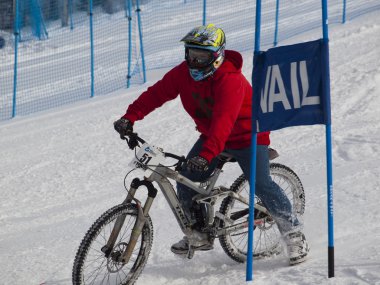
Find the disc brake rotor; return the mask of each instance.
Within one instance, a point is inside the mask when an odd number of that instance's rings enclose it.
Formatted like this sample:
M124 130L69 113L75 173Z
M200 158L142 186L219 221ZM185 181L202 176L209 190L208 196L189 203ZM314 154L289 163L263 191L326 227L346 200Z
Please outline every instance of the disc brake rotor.
M114 273L115 273L121 270L121 268L126 264L119 261L121 256L124 252L128 244L124 242L119 242L114 248L107 260L107 268L109 272Z

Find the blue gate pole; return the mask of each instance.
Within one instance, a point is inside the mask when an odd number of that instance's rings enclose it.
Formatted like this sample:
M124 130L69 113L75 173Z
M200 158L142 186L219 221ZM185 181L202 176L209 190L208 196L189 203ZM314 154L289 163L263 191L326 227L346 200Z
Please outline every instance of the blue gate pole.
M72 31L74 27L73 24L73 0L69 0L69 7L70 23L70 28Z
M251 141L251 170L249 182L250 182L249 210L248 229L248 244L247 253L246 276L246 281L253 281L253 253L254 231L254 204L255 190L256 170L256 166L257 136L256 132L253 130Z
M40 13L42 24L43 29L44 33L45 40L46 39L48 38L48 34L45 22L43 18L43 14L40 4L38 3L39 6L38 6Z
M246 281L253 281L253 253L254 231L254 202L255 192L256 170L256 158L257 146L256 121L253 117L252 119L252 127L251 150L251 170L249 182L250 182L249 212L248 227L248 243L247 254L246 277ZM256 0L256 9L255 32L255 42L254 53L258 54L260 50L260 41L261 19L261 0ZM259 95L253 94L253 96L259 96ZM251 105L254 106L254 104ZM253 115L253 109L252 112Z
M30 3L32 16L33 22L33 34L41 40L41 18L37 6L38 4L36 0L31 0Z
M94 48L93 29L93 0L90 0L89 5L90 5L89 9L90 19L90 40L91 58L91 97L94 97Z
M39 17L38 18L38 36L41 41L42 35L45 39L48 38L48 34L44 20L42 10L40 4L38 0L35 0L34 4L35 6L35 16ZM41 27L44 30L42 31L41 32ZM43 31L43 35L42 33Z
M274 42L274 46L277 46L278 42L278 29L279 13L279 0L276 0L276 10L275 23L275 27Z
M141 11L139 7L139 0L136 0L136 4L137 8L136 13L137 11L138 25L139 34L140 42L140 51L142 60L143 74L143 81L145 84L146 80L146 75L145 60L144 56L143 39L142 31L141 18L140 13Z
M17 74L18 56L18 52L19 32L19 0L15 0L15 9L14 30L15 43L14 60L14 78L13 91L12 112L12 117L13 119L16 115L16 103L17 103L16 99L17 87Z
M131 1L133 0L127 0L127 8L128 26L128 64L127 83L127 88L131 87L130 86L131 72L131 67L132 49L132 13L131 8L132 6Z
M333 187L332 164L332 150L331 127L331 118L326 125L326 150L327 172L327 188L328 228L328 278L334 277L334 234L333 211ZM331 113L330 102L330 85L329 66L328 31L328 11L327 0L322 0L323 41L326 47L326 61L324 65L325 70L324 71L326 77L324 86L325 90L324 91L328 99L328 103L327 107L329 119L331 116L330 111Z
M206 25L206 10L207 0L204 0L203 3L203 15L202 24L203 26Z
M343 7L342 20L343 25L346 21L346 0L343 0Z

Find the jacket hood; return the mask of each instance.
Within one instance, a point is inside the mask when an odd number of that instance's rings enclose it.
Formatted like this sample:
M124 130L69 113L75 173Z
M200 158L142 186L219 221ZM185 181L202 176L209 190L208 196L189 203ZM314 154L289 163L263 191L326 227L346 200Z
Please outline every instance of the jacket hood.
M240 73L242 68L243 63L243 59L240 53L232 50L225 50L225 57L224 62L217 71L216 73L217 75L218 71L222 71L232 73Z

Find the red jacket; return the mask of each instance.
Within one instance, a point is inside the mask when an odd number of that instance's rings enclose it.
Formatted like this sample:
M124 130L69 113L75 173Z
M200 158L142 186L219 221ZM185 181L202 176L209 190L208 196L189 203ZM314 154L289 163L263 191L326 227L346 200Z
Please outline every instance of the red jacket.
M168 101L174 99L179 95L184 108L193 119L204 140L203 147L199 155L205 158L209 161L220 153L225 148L237 149L249 147L251 142L252 87L241 72L243 60L239 52L225 50L225 61L213 75L201 81L194 81L190 75L186 62L183 62L168 72L162 79L142 93L140 97L129 106L126 113L123 117L129 120L133 123L144 118L148 114ZM258 133L257 143L263 145L269 145L269 132Z

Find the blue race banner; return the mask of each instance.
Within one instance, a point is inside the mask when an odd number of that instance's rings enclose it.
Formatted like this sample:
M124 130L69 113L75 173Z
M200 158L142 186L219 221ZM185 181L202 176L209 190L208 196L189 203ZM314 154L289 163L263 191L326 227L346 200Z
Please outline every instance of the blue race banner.
M330 107L330 99L328 94L324 94L324 84L328 84L329 74L324 74L325 70L325 64L328 64L328 44L321 40L286 46L272 48L265 52L260 52L254 56L254 66L252 76L252 80L254 96L253 115L253 121L256 121L256 132L270 131L292 126L322 124L327 124L331 122Z

